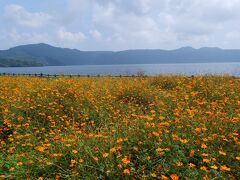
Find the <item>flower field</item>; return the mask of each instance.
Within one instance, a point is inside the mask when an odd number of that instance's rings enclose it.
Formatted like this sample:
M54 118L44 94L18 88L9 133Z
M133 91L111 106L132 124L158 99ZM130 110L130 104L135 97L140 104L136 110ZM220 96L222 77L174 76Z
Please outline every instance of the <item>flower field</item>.
M195 77L173 76L119 78L115 77L74 77L70 78L64 77L50 78L28 77L16 77L0 76L0 179L119 179L167 179L171 180L184 179L240 179L240 80L227 76L199 76Z

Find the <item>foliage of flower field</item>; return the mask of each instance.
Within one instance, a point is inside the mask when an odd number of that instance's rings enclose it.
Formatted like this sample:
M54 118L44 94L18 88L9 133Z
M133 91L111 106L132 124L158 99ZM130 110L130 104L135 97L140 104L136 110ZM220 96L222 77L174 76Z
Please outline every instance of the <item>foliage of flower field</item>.
M219 77L210 76L202 77L187 77L175 76L122 78L110 77L86 78L67 78L7 77L1 76L0 81L0 179L25 179L112 179L170 179L174 180L181 179L240 179L240 145L239 141L240 117L240 81L229 76Z

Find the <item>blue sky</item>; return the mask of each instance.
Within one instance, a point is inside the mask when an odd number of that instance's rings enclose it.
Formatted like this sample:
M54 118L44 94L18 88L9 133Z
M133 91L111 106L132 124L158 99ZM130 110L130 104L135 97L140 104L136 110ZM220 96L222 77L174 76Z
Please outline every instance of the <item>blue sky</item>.
M44 42L56 46L74 48L82 50L113 50L136 49L173 49L184 46L191 46L196 48L208 46L212 47L231 48L240 48L240 0L146 0L49 0L43 0L39 1L29 0L0 0L0 49L6 49L17 45Z

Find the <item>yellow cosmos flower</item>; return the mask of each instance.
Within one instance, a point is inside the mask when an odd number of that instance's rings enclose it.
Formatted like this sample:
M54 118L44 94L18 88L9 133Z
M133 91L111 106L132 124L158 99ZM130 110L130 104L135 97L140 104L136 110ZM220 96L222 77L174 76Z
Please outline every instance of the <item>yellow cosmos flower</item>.
M215 165L209 167L212 167L210 168L217 170L219 168Z
M17 165L18 166L22 166L24 164L22 162L18 162Z
M164 120L166 118L163 116L159 116L160 121L161 120Z
M109 153L104 153L103 156L105 158L109 156Z
M76 154L79 152L76 150L72 150L73 153Z
M219 154L225 156L226 156L226 153L222 151L219 151Z

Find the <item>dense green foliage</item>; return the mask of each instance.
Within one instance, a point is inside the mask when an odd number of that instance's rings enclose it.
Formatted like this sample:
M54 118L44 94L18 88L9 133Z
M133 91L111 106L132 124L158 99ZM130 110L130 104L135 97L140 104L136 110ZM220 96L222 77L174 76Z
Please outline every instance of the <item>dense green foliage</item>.
M13 59L7 58L9 59L5 58L0 58L0 67L30 67L39 66L43 66L43 64L36 61L35 61L29 60L31 61L23 60Z

